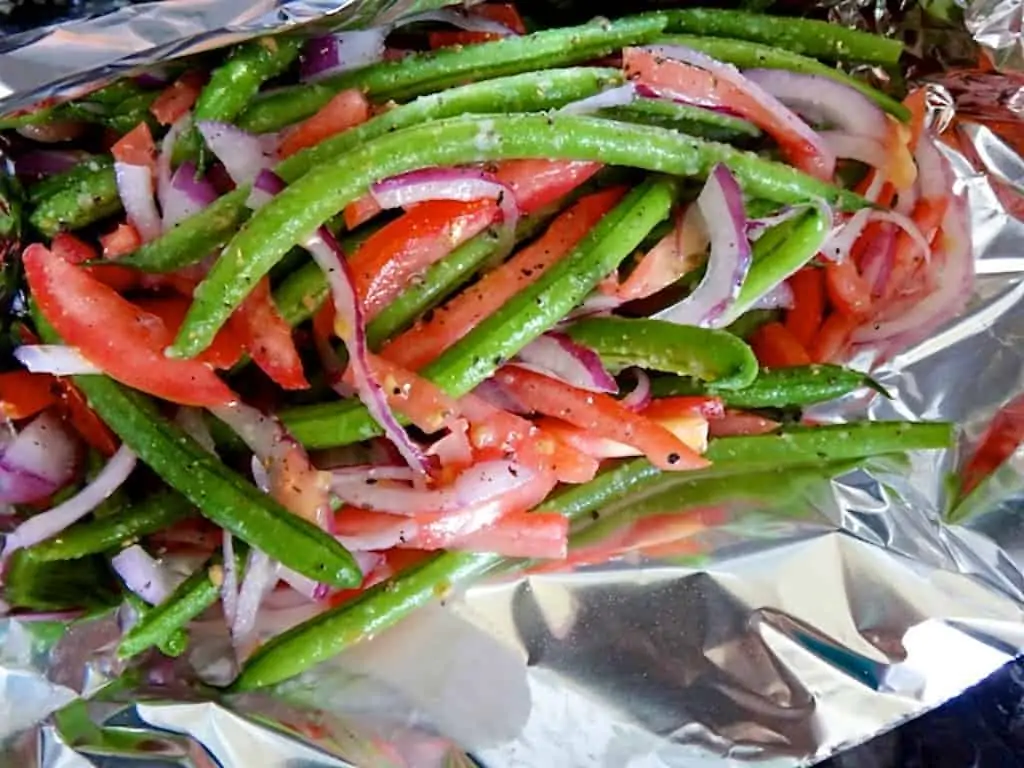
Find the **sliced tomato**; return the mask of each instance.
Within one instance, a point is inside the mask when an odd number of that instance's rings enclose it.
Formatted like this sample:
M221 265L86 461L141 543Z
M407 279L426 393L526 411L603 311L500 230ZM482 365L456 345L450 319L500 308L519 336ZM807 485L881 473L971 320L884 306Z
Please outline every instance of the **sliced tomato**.
M24 370L16 370L0 374L0 410L7 419L13 420L24 419L37 414L57 401L58 393L53 377L46 374L34 374Z
M805 346L809 345L817 334L823 320L825 297L824 270L813 267L805 267L790 277L788 281L792 291L794 299L792 308L786 312L785 324L787 328L800 343Z
M314 115L286 133L278 150L280 157L285 158L303 149L314 146L331 137L343 132L368 120L371 115L370 105L364 94L359 89L349 89L339 93Z
M106 457L112 456L118 448L119 440L110 429L89 406L83 394L69 379L61 377L55 381L60 392L59 410L64 418L86 443Z
M461 411L459 404L430 381L384 358L368 353L369 364L375 378L382 388L387 398L390 407L408 418L421 430L428 433L435 432L442 428L446 421L457 416ZM346 380L351 384L351 372L346 374Z
M56 234L51 243L51 251L60 258L71 264L80 264L86 261L96 260L99 256L92 247L72 234L63 232ZM140 274L132 269L111 264L112 265L95 265L83 268L90 276L119 292L123 292L137 286L140 281Z
M525 406L538 413L562 419L597 436L636 447L658 468L671 471L702 468L708 464L700 455L664 426L640 414L635 414L609 395L597 394L578 389L553 378L517 366L504 366L495 376L496 380L511 391Z
M161 398L187 405L210 406L227 404L237 398L206 364L197 361L166 358L163 351L173 342L173 336L160 319L142 310L78 267L74 266L39 244L32 244L22 255L29 286L41 312L67 344L78 348L83 356L110 376L127 385Z
M812 362L817 363L838 362L849 340L850 336L859 323L859 319L839 313L832 313L824 322L808 350Z
M309 384L304 375L302 363L295 344L291 328L278 311L271 294L269 279L264 277L232 316L230 323L255 363L276 383L284 389L295 390L308 388Z
M492 200L465 202L437 200L419 204L369 237L350 258L355 286L369 321L390 303L425 269L488 227L499 215L498 205Z
M777 113L739 86L701 68L638 48L626 48L622 57L626 76L651 87L660 93L702 106L726 109L756 124L775 139L786 158L796 167L823 180L831 180L834 169L812 144Z
M367 194L347 206L344 211L344 222L348 230L353 230L375 217L383 210L371 194Z
M772 368L800 366L811 364L811 359L807 351L795 336L783 325L777 322L772 322L760 327L751 337L750 344L761 366Z
M609 459L633 457L643 455L640 450L622 442L598 435L590 430L578 427L559 418L543 417L535 421L542 435L558 440L562 444L581 454L597 461ZM706 451L709 423L704 417L693 414L681 414L653 421L665 428L693 450L699 452ZM589 478L577 482L587 482Z
M640 261L626 279L615 291L615 295L625 301L633 301L648 297L664 289L700 265L706 249L707 241L701 227L694 226L695 218L687 218L681 215L677 226L656 244Z
M726 414L721 398L713 396L674 396L654 399L641 411L645 417L661 422L688 417L701 417L708 420L720 419Z
M961 474L963 495L970 493L978 484L992 473L1012 455L1024 439L1024 395L1019 395L1002 408L990 424Z
M243 344L235 328L229 323L219 331L212 344L194 359L205 363L216 369L228 369L234 366L241 358L243 351ZM160 318L164 326L175 336L186 315L190 305L189 300L182 296L174 295L173 296L147 297L137 300L134 304L144 311Z
M523 512L510 514L490 525L462 537L451 545L451 549L478 552L492 552L508 557L561 560L567 556L569 522L565 516L557 513Z
M105 235L101 235L99 239L101 244L104 258L110 259L131 253L142 245L142 239L135 227L128 223L121 223L111 232Z
M709 435L714 437L763 435L775 431L781 427L780 423L756 414L730 409L722 417L708 422Z
M865 318L871 310L872 296L871 287L859 272L855 261L851 257L839 262L830 262L825 267L825 283L828 297L831 305L838 313L855 318Z
M496 180L510 187L522 214L526 215L534 213L559 200L597 173L604 166L599 163L585 161L529 159L506 161L500 164L494 174Z
M420 323L391 341L381 352L382 356L411 370L418 370L442 353L522 289L537 280L548 268L566 255L624 195L624 188L612 188L583 198L555 220L540 239L520 251L507 262L484 276L481 280L437 309L429 320Z
M148 125L144 121L122 137L111 147L111 151L117 161L131 165L144 166L155 170L156 156L156 147Z
M912 277L924 263L926 257L921 248L905 231L901 230L897 236L893 254L892 270L886 283L886 297L891 298L897 296L906 289ZM910 217L926 240L932 242L939 231L948 203L948 199L921 199L915 205Z
M191 70L186 72L160 94L150 107L150 111L162 125L170 125L174 123L189 111L195 103L207 79L206 75L200 70Z

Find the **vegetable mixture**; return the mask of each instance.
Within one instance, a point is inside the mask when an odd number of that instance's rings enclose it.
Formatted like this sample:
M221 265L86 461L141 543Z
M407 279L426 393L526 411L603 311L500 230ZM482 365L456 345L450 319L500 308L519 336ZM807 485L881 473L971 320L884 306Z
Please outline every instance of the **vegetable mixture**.
M924 129L924 97L883 92L843 68L861 63L898 74L900 43L816 21L710 9L676 10L535 31L509 4L423 13L394 26L320 36L267 38L118 81L77 99L0 118L13 172L2 185L4 355L0 400L9 425L0 457L4 610L32 617L124 605L120 654L182 654L197 626L218 623L231 634L240 669L234 691L282 682L496 568L594 563L635 548L655 557L679 536L679 513L727 493L760 496L809 476L836 474L875 456L947 447L949 424L896 422L825 426L802 423L800 409L875 386L846 363L869 352L883 360L962 310L973 278L966 206L935 138ZM633 527L610 547L594 544L606 508L629 508Z

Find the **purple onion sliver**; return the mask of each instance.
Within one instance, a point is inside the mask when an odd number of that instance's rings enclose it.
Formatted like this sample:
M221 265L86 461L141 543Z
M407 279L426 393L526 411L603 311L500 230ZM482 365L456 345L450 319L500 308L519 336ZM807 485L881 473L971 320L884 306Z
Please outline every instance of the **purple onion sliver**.
M221 162L236 185L247 184L257 177L261 170L267 169L272 163L272 159L265 151L263 144L259 138L233 125L215 121L201 121L196 125L207 145Z
M519 360L545 374L576 387L590 391L605 393L616 393L618 388L614 378L607 372L599 356L593 351L575 342L564 334L552 332L542 335L521 350L517 356Z
M621 86L615 87L577 101L572 102L562 107L558 111L565 114L589 114L603 109L628 105L635 101L638 97L637 86L630 82Z
M175 576L151 556L140 546L136 544L124 549L112 558L111 564L129 590L150 605L155 605L164 601L171 593L176 585Z
M57 418L44 412L22 428L16 437L4 445L0 459L0 502L7 504L25 503L38 500L50 495L67 483L73 477L76 459L77 447Z
M314 82L343 72L368 66L382 60L385 52L385 40L389 30L385 27L377 27L364 30L354 30L313 38L305 46L300 61L300 76L303 82Z
M792 289L787 281L783 281L778 284L769 290L755 301L750 307L750 309L770 310L779 309L792 309L794 302L794 297Z
M634 412L638 412L644 409L651 402L651 385L650 378L645 371L639 368L634 368L630 370L637 379L637 385L620 401L623 406Z
M69 170L76 165L92 157L88 152L73 150L30 150L18 156L14 162L15 174L20 177L43 177L61 173Z
M136 229L144 242L150 242L162 233L162 222L156 206L152 174L149 167L129 164L117 161L114 165L117 188L128 219Z
M714 168L697 200L697 207L709 232L711 245L707 270L699 285L689 296L676 304L658 313L653 317L682 325L711 326L727 313L738 295L749 269L751 258L750 246L746 234L746 222L742 193L736 180L722 163Z
M526 406L509 390L494 379L485 379L472 392L494 407L519 415L527 415L531 413L530 409Z

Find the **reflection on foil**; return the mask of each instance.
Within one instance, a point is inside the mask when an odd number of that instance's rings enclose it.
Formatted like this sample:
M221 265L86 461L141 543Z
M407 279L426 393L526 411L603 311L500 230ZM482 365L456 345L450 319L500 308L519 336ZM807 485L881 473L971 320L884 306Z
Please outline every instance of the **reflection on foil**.
M0 764L23 766L414 766L630 766L795 765L827 755L945 701L1024 650L1024 448L962 500L949 481L996 411L1024 390L1024 258L1020 195L1024 182L1020 127L1024 80L1012 72L970 71L938 75L928 105L971 209L978 282L967 312L887 363L876 375L893 399L857 394L813 411L814 419L951 419L964 427L957 451L747 476L743 484L664 479L575 529L568 564L526 566L481 584L268 694L226 697L192 683L196 669L212 678L225 658L223 633L201 621L187 659L152 659L126 671L113 657L116 615L94 617L66 628L58 622L0 621ZM178 2L135 5L116 14L0 42L0 109L13 108L145 64L342 11L337 21L355 23L424 7L427 2ZM1008 66L1020 59L1020 1L969 4L968 28ZM889 30L909 23L882 11L882 3L844 3L833 7L834 18ZM934 29L919 37L921 54L937 39Z

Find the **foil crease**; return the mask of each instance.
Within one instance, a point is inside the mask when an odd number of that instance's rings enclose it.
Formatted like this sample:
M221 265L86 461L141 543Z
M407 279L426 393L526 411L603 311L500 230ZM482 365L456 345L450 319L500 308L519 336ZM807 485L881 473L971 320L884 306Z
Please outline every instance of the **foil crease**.
M265 694L223 698L193 682L197 672L212 677L223 660L223 638L202 631L186 658L125 669L112 656L119 620L114 613L72 623L0 620L0 765L23 766L472 766L660 766L795 765L811 763L943 703L1024 651L1024 449L966 499L955 498L950 480L998 410L1024 390L1024 259L1021 255L1024 164L1015 134L1023 107L1019 0L900 7L843 1L829 7L834 20L901 34L916 28L921 74L931 81L932 120L970 205L978 280L967 312L885 364L875 375L893 398L853 396L813 411L815 419L950 419L963 427L957 449L818 472L792 472L692 496L675 480L603 510L595 521L574 533L570 565L504 573L420 612L396 628ZM441 2L253 2L179 0L138 6L0 40L0 111L67 95L117 74L262 33L329 18L329 24L364 24ZM950 62L977 64L976 46L966 55L964 26L998 66L950 70ZM938 29L960 28L943 47Z

